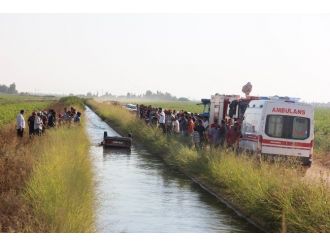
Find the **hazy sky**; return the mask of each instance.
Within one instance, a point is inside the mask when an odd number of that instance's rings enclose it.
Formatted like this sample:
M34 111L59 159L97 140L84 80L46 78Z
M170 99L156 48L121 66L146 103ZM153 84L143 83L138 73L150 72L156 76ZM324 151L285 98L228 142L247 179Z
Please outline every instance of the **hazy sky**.
M330 98L330 15L283 15L221 14L217 15L187 14L152 15L148 14L96 14L92 15L82 14L69 15L31 14L0 14L0 85L15 82L19 91L63 93L109 92L113 94L124 94L130 92L141 94L147 90L169 92L174 95L199 99L216 93L241 94L241 87L249 80L253 85L252 95L278 95L299 97L307 101L329 102Z

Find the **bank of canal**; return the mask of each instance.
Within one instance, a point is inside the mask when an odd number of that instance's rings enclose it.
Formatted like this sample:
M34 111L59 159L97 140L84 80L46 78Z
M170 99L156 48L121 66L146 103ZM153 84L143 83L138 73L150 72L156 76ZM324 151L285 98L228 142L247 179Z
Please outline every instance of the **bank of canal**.
M95 176L97 180L96 189L97 197L96 227L98 232L169 232L173 233L182 232L257 232L258 230L238 216L233 211L222 204L213 196L202 189L188 178L179 172L171 169L158 159L150 154L144 148L133 146L131 151L106 149L98 145L102 140L103 132L107 131L109 135L119 135L107 124L103 121L91 110L87 108L86 113L88 134L92 143L90 152L94 162Z

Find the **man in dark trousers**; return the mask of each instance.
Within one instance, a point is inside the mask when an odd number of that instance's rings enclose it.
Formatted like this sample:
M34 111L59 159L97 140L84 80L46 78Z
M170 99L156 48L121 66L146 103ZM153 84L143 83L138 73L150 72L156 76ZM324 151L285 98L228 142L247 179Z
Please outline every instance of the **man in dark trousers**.
M197 132L199 133L200 137L200 144L201 148L203 148L205 144L205 127L203 125L202 120L198 120L197 123L198 123L196 127L195 127Z
M229 148L233 150L237 150L235 149L237 148L240 136L240 132L239 125L237 122L228 130L226 137L227 144L227 148Z
M222 148L224 145L227 133L227 127L224 120L222 120L221 123L219 130L219 144Z
M33 134L34 136L34 122L36 113L34 111L32 114L28 119L29 132L29 136L32 137Z
M16 122L17 136L22 138L24 133L25 125L25 120L23 114L24 116L24 110L21 110L19 114L18 114L16 118Z

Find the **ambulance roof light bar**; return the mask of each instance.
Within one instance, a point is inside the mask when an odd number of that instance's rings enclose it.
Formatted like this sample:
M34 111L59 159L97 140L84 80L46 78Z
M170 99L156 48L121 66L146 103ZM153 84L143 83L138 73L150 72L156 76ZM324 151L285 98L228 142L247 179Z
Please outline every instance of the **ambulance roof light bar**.
M285 96L284 97L278 96L277 95L275 96L270 97L270 100L281 100L287 102L296 103L294 102L299 102L300 100L300 98L291 97Z

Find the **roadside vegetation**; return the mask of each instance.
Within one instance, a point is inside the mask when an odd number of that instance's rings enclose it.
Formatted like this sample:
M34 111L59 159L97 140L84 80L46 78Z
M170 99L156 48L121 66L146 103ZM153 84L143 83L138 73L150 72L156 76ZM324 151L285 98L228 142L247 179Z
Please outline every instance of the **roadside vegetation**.
M133 114L120 107L93 101L86 102L98 115L124 134L131 132L134 138L144 144L154 154L162 158L167 164L179 169L224 199L260 226L266 231L277 232L330 232L330 191L324 181L311 183L301 178L306 171L303 167L298 166L293 162L288 161L284 164L279 162L271 163L264 161L260 163L250 156L240 155L238 156L231 152L215 150L206 150L199 152L189 147L176 138L166 136L158 129L148 127Z
M93 178L91 163L89 156L89 141L84 129L84 121L79 125L63 125L62 127L46 130L46 134L40 137L35 137L31 139L26 135L23 139L17 139L14 129L14 116L9 124L3 125L0 130L0 232L94 232L94 203ZM61 100L52 106L56 111L61 112L65 106L76 106L76 104L67 104L72 102L72 98Z

